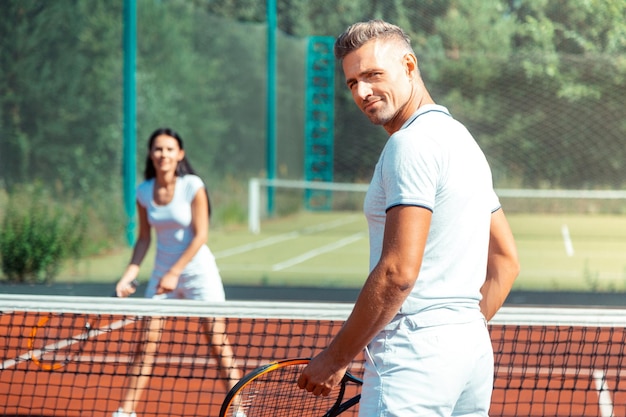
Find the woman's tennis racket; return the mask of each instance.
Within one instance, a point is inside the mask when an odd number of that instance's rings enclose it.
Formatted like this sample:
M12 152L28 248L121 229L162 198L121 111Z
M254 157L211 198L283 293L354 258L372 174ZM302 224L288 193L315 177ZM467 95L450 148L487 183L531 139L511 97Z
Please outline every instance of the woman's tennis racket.
M139 282L136 278L129 283L129 284L132 288L137 289L138 285L139 287ZM118 291L114 290L111 296L116 298L117 296L117 292Z
M52 371L61 369L70 362L74 361L82 352L86 341L93 339L100 334L112 330L108 325L100 329L100 319L98 315L88 315L68 313L58 313L40 317L37 323L31 330L27 345L31 353L31 358L34 364L43 370ZM129 284L135 288L140 284L136 279ZM115 298L116 293L112 293Z
M219 417L260 417L265 416L331 417L336 416L349 409L359 402L360 398L359 389L363 381L346 372L339 386L332 390L330 396L315 396L297 386L297 381L301 373L308 363L310 359L290 359L275 362L262 366L245 375L228 393L221 407ZM344 401L345 395L350 398Z
M40 317L37 323L31 330L27 345L31 353L31 358L34 364L43 370L52 371L60 369L70 362L82 352L84 344L98 329L98 318L91 320L86 316L81 314L62 313L58 314L52 314Z

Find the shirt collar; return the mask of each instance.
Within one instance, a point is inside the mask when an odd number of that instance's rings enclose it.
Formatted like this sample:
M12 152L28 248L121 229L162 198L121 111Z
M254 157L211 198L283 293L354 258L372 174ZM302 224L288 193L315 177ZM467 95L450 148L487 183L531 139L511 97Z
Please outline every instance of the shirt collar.
M451 117L451 115L446 107L440 105L434 104L427 104L422 106L416 110L402 126L400 129L401 130L407 127L415 121L419 117L427 113L432 112L438 112L443 113Z

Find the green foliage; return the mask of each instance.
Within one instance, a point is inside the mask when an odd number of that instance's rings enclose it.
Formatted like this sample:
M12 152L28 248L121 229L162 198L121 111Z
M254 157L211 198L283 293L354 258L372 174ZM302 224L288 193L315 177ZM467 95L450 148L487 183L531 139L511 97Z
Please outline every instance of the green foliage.
M306 41L307 36L335 36L352 22L380 17L403 26L412 37L424 78L436 101L449 107L454 115L468 126L498 170L495 177L498 186L593 188L622 187L626 162L626 146L617 146L626 134L622 98L626 93L626 23L623 0L591 0L587 2L447 0L397 0L385 2L366 0L278 0L277 156L281 177L299 178L302 173L304 98L303 90ZM96 188L107 189L111 171L119 176L122 157L122 69L121 33L123 24L121 3L58 1L48 2L9 0L0 3L0 126L4 135L0 145L0 179L6 184L29 182L36 178L87 192ZM249 0L139 1L137 12L137 115L139 162L144 160L145 139L157 126L171 126L182 134L195 167L206 180L235 174L241 178L264 175L266 150L266 2ZM345 89L341 68L337 65L335 177L338 181L367 181L386 135L378 127L369 125Z
M84 217L88 225L85 231L84 243L82 249L82 255L93 255L122 245L126 245L125 230L127 220L122 201L122 187L117 182L113 182L108 189L101 188L95 189L88 193L83 197L76 197L62 200L68 202L63 205L66 206L73 205L80 208L82 217Z
M301 178L303 157L305 51L308 36L335 36L353 22L378 17L400 25L410 34L426 84L436 102L447 106L456 118L465 123L480 143L492 165L496 187L623 188L626 168L626 123L623 116L623 98L626 94L626 20L624 0L592 0L576 2L537 0L392 0L277 0L277 168L281 178ZM122 2L6 0L0 2L0 188L40 181L49 189L62 189L73 198L86 203L94 247L107 247L124 229L120 195L123 145L122 66ZM181 133L192 164L213 191L233 177L242 182L253 176L265 176L267 153L267 49L266 2L254 0L171 0L137 2L137 159L141 173L147 136L158 126L170 126ZM341 66L337 64L335 104L335 181L368 181L387 135L377 126L372 126L358 109L344 83ZM243 216L245 202L217 201L213 221L228 223Z
M7 279L11 282L51 282L56 276L63 261L72 257L77 257L81 255L83 247L87 222L82 210L62 206L56 202L38 185L17 190L10 194L2 223L2 233L0 237L0 247L1 269Z
M97 173L110 169L121 143L118 127L121 123L121 54L119 49L121 25L121 3L59 1L59 2L8 1L0 3L0 12L3 17L0 28L0 124L4 135L0 144L0 176L7 185L31 182L35 177L49 183L59 182L75 189L84 190L101 185L107 181Z
M245 206L237 202L230 202L224 206L218 207L216 211L215 216L218 220L219 224L223 226L230 225L235 225L244 224L247 220L247 212L246 214Z
M239 225L247 222L247 185L227 175L223 180L216 182L209 181L207 185L209 190L212 208L211 219L211 228L215 227L222 227L232 225Z

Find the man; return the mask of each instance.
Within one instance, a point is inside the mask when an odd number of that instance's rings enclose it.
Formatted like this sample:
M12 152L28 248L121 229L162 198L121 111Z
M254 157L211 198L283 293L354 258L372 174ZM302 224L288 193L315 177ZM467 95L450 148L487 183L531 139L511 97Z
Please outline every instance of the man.
M359 416L488 416L493 382L493 351L486 324L503 304L520 270L514 238L493 189L490 169L482 152L469 132L451 116L446 108L435 104L425 87L419 72L417 59L403 30L382 20L353 24L335 42L335 56L341 61L347 84L357 105L374 124L382 126L390 136L376 166L364 203L370 236L370 272L349 318L329 346L311 361L298 380L299 387L318 395L328 395L332 387L338 384L353 358L365 348L366 359Z

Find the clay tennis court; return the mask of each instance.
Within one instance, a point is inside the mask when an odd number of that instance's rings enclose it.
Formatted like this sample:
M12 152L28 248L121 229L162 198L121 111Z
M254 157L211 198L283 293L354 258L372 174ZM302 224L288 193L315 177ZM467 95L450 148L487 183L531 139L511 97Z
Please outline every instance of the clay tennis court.
M496 374L491 416L626 416L626 385L621 374L626 333L623 327L613 326L584 327L561 325L556 327L496 324L490 325L496 358ZM5 416L109 416L119 405L124 379L138 335L138 321L136 316L109 315L102 318L98 324L102 329L112 328L85 342L79 355L61 369L54 371L43 370L32 359L27 345L33 329L44 312L6 311L0 317L0 339L5 347L0 382L0 413ZM218 375L216 362L211 356L201 329L201 318L176 316L167 320L153 376L137 413L141 416L217 416L225 393L224 386ZM341 320L324 320L232 318L228 320L227 332L240 368L245 372L271 360L295 357L309 357L326 344L341 325ZM354 364L351 372L358 376L362 372L360 356ZM356 409L345 414L356 415Z
M0 374L0 414L7 416L35 415L48 416L109 416L118 408L122 394L122 387L139 335L140 320L136 317L108 315L100 319L98 325L104 331L84 342L79 354L68 364L57 370L44 370L33 361L28 346L33 330L44 313L12 311L0 315L0 337L5 345L2 370ZM137 412L142 416L217 416L226 393L224 383L218 375L217 361L212 357L201 325L202 319L194 317L167 318L153 375ZM329 342L331 334L340 328L341 322L322 321L308 323L302 320L258 320L234 319L228 324L227 331L240 369L245 372L274 359L311 356L315 350ZM73 338L69 333L62 337ZM86 321L94 321L93 315Z

